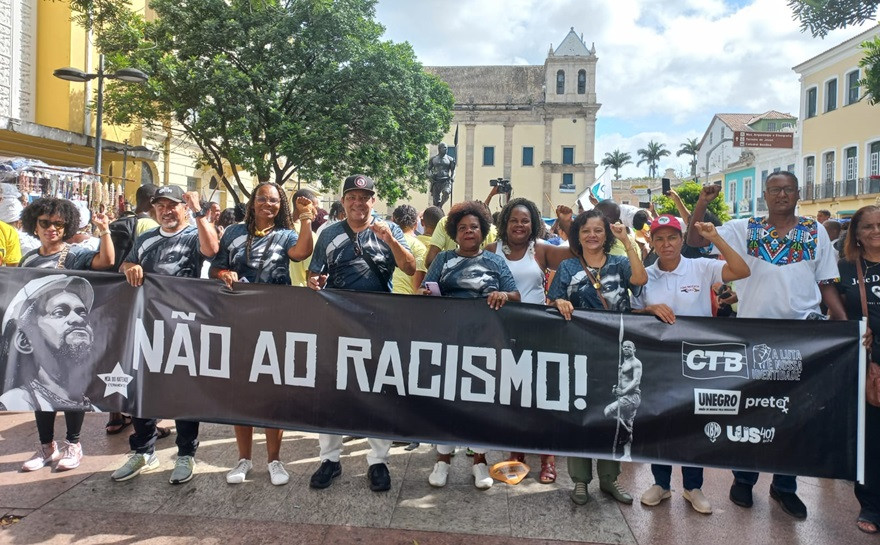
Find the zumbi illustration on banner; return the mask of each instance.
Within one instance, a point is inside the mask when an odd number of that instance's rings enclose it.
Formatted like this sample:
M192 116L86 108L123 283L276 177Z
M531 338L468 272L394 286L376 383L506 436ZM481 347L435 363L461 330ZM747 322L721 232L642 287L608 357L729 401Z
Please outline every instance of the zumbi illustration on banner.
M327 290L322 292L273 285L237 284L233 292L214 281L149 277L142 288L132 288L116 274L0 268L2 408L6 410L72 409L128 412L142 416L244 424L515 450L732 468L854 480L859 477L859 411L865 392L858 387L864 362L858 322L678 318L672 326L650 316L579 310L569 323L547 307L512 303L495 312L480 301Z

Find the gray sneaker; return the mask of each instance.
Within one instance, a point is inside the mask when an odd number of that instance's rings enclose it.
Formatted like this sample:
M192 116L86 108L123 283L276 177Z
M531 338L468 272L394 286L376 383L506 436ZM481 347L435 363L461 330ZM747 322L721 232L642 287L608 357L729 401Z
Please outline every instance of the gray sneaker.
M112 480L118 482L125 481L135 477L142 472L147 472L158 468L160 464L158 457L153 453L145 454L133 453L129 455L129 459L110 476Z
M187 482L193 478L194 459L193 456L178 456L175 466L171 474L169 481L172 484L179 484Z

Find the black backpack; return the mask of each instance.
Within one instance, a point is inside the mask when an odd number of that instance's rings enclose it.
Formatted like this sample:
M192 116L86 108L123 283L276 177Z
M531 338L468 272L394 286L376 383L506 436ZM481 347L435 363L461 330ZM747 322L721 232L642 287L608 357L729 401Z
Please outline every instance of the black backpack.
M115 252L115 259L113 271L118 271L121 265L134 245L138 220L137 216L132 215L115 220L109 224L109 229Z

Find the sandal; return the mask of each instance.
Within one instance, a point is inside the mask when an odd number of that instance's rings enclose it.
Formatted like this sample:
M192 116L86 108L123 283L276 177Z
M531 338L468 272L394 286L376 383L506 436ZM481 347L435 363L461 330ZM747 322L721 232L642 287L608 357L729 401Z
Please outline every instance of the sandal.
M171 435L171 430L170 428L162 427L157 427L157 440L159 439L163 439Z
M117 434L121 432L132 423L132 417L130 416L119 413L113 413L115 414L119 414L119 418L112 418L106 423L105 428L106 434L111 435Z
M861 531L868 534L875 534L880 532L877 523L862 517L857 518L857 528Z
M542 457L541 472L540 470L539 481L544 484L550 484L554 483L557 477L555 461L544 457Z

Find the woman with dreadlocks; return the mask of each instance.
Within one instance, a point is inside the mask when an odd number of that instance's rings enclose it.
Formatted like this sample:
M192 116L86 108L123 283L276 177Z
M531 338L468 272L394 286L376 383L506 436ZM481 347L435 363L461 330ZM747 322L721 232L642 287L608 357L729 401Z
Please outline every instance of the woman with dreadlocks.
M313 245L310 223L315 217L315 207L308 198L298 198L296 204L297 218L307 227L298 235L291 227L291 216L287 198L282 187L274 183L261 183L255 188L246 206L244 223L234 224L226 229L220 242L220 248L212 263L210 277L222 280L230 290L236 282L264 283L290 285L289 266L291 260L299 261L311 256ZM235 433L240 459L236 466L227 474L227 482L231 484L242 483L253 465L251 461L253 427L235 425ZM279 458L283 430L266 428L265 432L268 455L268 469L272 485L282 485L288 482L289 476Z

